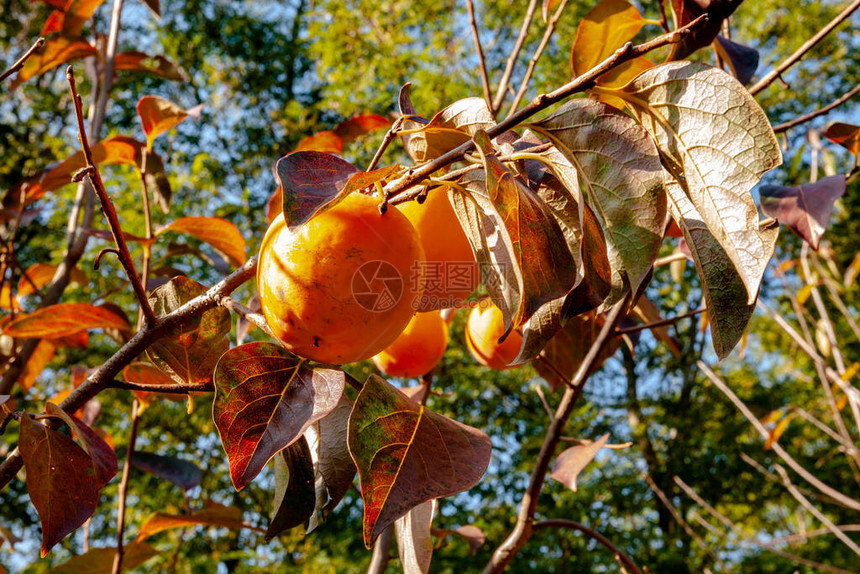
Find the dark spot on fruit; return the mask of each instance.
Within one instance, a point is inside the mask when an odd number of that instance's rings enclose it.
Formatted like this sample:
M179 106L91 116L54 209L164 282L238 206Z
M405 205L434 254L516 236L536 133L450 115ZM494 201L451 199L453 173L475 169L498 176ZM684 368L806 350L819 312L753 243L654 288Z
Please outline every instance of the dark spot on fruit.
M313 341L314 347L319 347L320 345L320 338L318 337L314 337L314 343Z

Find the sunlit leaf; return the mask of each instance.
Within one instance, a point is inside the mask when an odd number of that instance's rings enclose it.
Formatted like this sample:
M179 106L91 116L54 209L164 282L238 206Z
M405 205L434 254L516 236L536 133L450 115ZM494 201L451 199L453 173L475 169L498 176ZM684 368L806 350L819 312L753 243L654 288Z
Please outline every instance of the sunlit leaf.
M587 444L574 446L567 449L560 454L553 463L550 478L559 482L576 492L577 490L577 478L582 471L594 458L599 451L603 448L609 437L609 433L606 433L597 440Z
M465 540L468 544L472 555L474 556L479 548L487 541L482 530L476 526L472 525L465 525L454 530L440 529L431 529L433 535L440 539L448 536L455 535Z
M787 429L791 419L796 415L793 411L780 418L768 435L767 439L764 446L764 450L770 450L773 444L777 442Z
M189 216L177 219L157 231L155 235L160 235L168 231L187 234L207 243L226 256L230 263L235 267L241 266L246 260L246 247L245 240L238 228L232 222L216 217Z
M483 98L473 97L457 101L436 114L427 125L421 125L415 122L410 122L411 129L419 129L418 133L411 134L406 141L407 148L411 156L418 162L422 162L433 159L468 141L480 130L486 130L495 125L494 117Z
M782 158L777 141L766 115L749 93L733 77L718 69L693 62L672 62L647 71L622 90L629 107L655 139L668 169L690 199L710 232L723 248L740 275L747 292L747 304L755 301L763 274L773 250L776 235L760 229L758 211L750 191L767 171L781 164Z
M35 76L40 75L61 65L84 58L98 55L98 50L92 45L85 41L58 35L47 39L44 46L26 61L11 85L14 88Z
M219 358L229 347L228 335L231 327L230 312L221 307L215 307L185 321L169 330L148 348L147 354L154 364L180 383L200 383L210 381ZM196 297L206 292L206 287L186 277L180 276L172 279L166 284L155 290L148 298L157 317L166 315Z
M147 147L151 150L153 142L158 135L174 127L189 117L199 118L202 108L202 104L186 110L181 108L169 100L156 96L144 96L138 100L136 107L138 115L147 138Z
M20 418L19 448L26 472L26 484L30 499L39 514L42 526L42 540L41 555L45 557L53 546L84 523L94 512L98 503L99 489L91 459L84 450L69 437L46 427L32 420L28 414Z
M256 342L231 349L219 361L215 375L216 392L213 408L213 417L229 462L231 478L237 490L244 489L274 455L299 439L308 428L335 408L343 391L346 376L339 369L311 368L302 360L275 344Z
M300 141L298 145L294 151L313 151L322 153L335 154L339 155L343 153L343 140L333 132L329 131L322 131L310 136L306 137Z
M364 385L354 405L349 422L349 450L359 472L364 509L364 542L368 548L384 529L413 508L429 500L449 496L469 489L478 482L489 464L491 445L489 438L480 431L433 412L413 401L381 378L372 375Z
M418 505L403 516L395 521L394 528L400 560L404 574L428 574L433 551L433 543L431 533L431 525L438 504L435 499Z
M186 74L180 67L173 63L163 56L158 55L154 56L138 51L121 52L116 55L114 67L115 71L127 71L144 73L170 80L178 81L182 81L186 80Z
M3 334L20 338L56 338L75 334L85 329L112 329L127 330L131 327L124 318L103 307L85 303L62 303L43 308L28 314L20 314L3 329Z
M152 386L165 385L174 385L176 382L173 378L157 367L152 364L144 362L132 362L122 370L122 374L125 381ZM169 400L176 401L181 401L186 399L185 395L179 394L148 392L150 391L132 391L135 397L141 402L142 408L148 407L154 399L160 396Z
M25 273L27 277L22 276L18 283L17 290L17 295L19 298L34 292L34 286L40 289L51 282L58 268L58 266L41 263L35 263L26 269ZM79 285L88 285L88 277L83 271L76 267L70 271L70 281Z
M387 118L374 114L363 114L351 118L341 123L334 129L334 133L345 143L352 141L359 137L375 131L389 128L392 124Z
M274 499L274 512L264 538L269 540L284 532L306 523L314 512L315 506L314 473L310 450L304 436L276 455L274 459L275 488Z
M118 465L116 455L112 448L92 429L74 415L67 413L62 409L52 402L47 402L45 412L50 416L59 418L68 425L73 434L80 442L84 450L89 456L91 460L91 465L97 481L97 486L100 490L115 476L118 470Z
M136 539L140 542L160 532L171 529L202 525L207 526L223 527L233 530L252 527L244 522L242 510L238 508L209 502L205 509L186 515L173 515L162 513L155 513L149 516L143 523Z
M198 466L192 462L174 457L136 450L133 459L134 466L143 471L163 479L187 491L200 484L202 477L202 472Z
M281 158L275 163L274 174L282 196L284 217L288 227L299 226L306 222L321 209L333 202L339 195L349 178L359 170L344 160L333 155L314 151L292 153Z
M845 148L857 158L860 153L860 126L838 122L834 122L829 125L822 135L831 141Z
M846 192L846 180L844 175L834 175L808 184L793 186L785 186L767 185L759 188L761 207L765 215L776 218L779 222L788 226L815 250L819 248L821 237L829 226L830 217L835 201Z
M39 342L24 367L17 381L18 384L25 389L30 389L39 375L41 374L55 354L56 348L54 341L47 339L42 339Z
M733 75L737 78L740 83L746 86L750 83L758 67L759 61L759 54L757 50L751 47L737 43L718 34L714 46L722 59L727 62Z
M50 570L48 574L111 574L116 551L116 547L92 548L83 554L74 557ZM131 570L142 565L152 558L160 554L160 552L148 544L139 542L130 542L123 545L123 570Z

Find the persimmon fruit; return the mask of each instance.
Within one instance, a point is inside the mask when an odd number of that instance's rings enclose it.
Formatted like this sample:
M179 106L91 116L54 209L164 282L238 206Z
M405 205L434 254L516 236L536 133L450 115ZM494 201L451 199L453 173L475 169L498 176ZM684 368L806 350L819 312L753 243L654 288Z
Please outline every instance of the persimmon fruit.
M424 295L418 307L419 312L458 306L476 289L479 278L478 268L470 245L444 189L436 188L429 191L423 203L412 201L401 204L396 207L409 219L417 231L425 251L427 274L427 282Z
M518 356L522 342L522 334L513 330L501 344L498 339L504 334L505 330L502 311L492 303L489 304L480 304L472 309L466 324L465 335L467 346L473 356L479 363L496 370L505 370L511 368L509 364Z
M406 217L393 208L380 215L375 199L358 193L353 193L331 208L315 216L303 225L288 229L282 213L272 222L261 245L257 276L258 291L263 313L272 332L289 350L302 357L323 363L342 364L368 359L392 343L413 317L416 301L423 291L423 269L424 253L416 231Z
M429 312L417 313L393 343L373 357L373 361L378 369L390 376L411 378L420 376L429 372L438 364L445 352L448 341L448 326L438 310Z

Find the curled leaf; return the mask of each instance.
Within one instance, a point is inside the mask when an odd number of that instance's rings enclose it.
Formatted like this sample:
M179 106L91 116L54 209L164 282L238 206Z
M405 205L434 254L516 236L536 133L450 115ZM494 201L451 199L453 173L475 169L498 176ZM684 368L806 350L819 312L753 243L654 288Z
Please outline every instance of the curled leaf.
M759 190L761 206L764 214L775 218L789 227L815 250L819 248L821 237L829 226L830 217L835 201L846 192L846 180L844 175L835 175L824 178L813 183L795 186L779 186L771 185L761 186Z
M311 219L317 212L336 201L350 177L359 170L344 160L333 155L316 151L299 151L280 158L274 165L274 175L282 196L284 218L288 227L299 226Z
M559 482L576 492L577 490L577 478L582 471L594 458L597 454L605 445L609 437L608 432L595 441L586 444L578 445L568 448L559 455L553 463L550 478Z

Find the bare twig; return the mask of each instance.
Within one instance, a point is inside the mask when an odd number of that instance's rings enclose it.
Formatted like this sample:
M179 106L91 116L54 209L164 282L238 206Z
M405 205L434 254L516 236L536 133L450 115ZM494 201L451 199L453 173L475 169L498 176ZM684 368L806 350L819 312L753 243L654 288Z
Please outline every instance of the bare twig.
M126 513L126 502L127 494L138 430L140 411L140 402L135 398L132 403L131 420L131 426L125 464L124 464L122 476L118 491L117 530L117 545L112 568L112 574L119 574L122 570L122 563L124 556L124 533Z
M225 297L220 300L219 305L243 317L274 339L278 339L269 327L265 318L262 314L253 311L244 305L229 297Z
M386 150L392 141L397 137L397 133L401 125L403 119L402 117L397 119L384 136L382 141L374 156L365 171L369 172L376 168Z
M667 325L673 324L681 320L686 319L707 311L707 308L701 308L677 316L639 325L622 328L616 328L615 333L617 335L621 335L633 332L660 327Z
M542 55L552 36L567 4L569 0L562 0L550 19L548 23L541 41L530 60L526 71L515 97L508 110L507 115L512 115L522 100L528 88L529 83L537 63Z
M107 384L106 388L111 388L135 391L159 393L178 394L185 394L201 392L214 392L214 386L212 382L202 383L181 383L161 385L145 384L127 381L113 380Z
M483 94L489 110L493 111L493 102L489 83L489 79L486 66L486 62L480 39L474 11L473 0L466 0L468 16L476 52L479 62L480 72Z
M683 260L688 258L684 253L678 251L674 253L664 257L659 258L655 261L653 265L655 268L659 267L664 266L673 262Z
M834 360L837 372L841 377L845 372L845 364L841 353L832 322L828 314L819 290L816 283L813 279L809 265L809 248L808 244L804 242L801 249L800 261L804 279L809 287L813 302L817 310L826 335L831 348L831 354Z
M826 528L820 528L798 534L794 534L778 538L774 538L765 544L768 546L788 543L793 544L799 542L804 542L810 538L833 533L832 531ZM860 532L860 524L849 524L847 525L839 525L835 527L842 532Z
M593 366L606 344L611 340L613 331L629 301L629 295L612 307L608 313L604 324L574 376L566 388L553 419L548 428L543 445L535 463L527 490L523 493L515 527L506 539L496 550L484 570L484 574L502 572L531 537L538 497L544 483L551 458L553 457L564 428L582 391Z
M830 22L820 30L792 54L784 60L749 89L750 94L755 95L768 86L790 67L803 57L803 56L836 27L849 17L853 12L860 8L860 0L855 0Z
M147 181L147 168L148 150L146 146L142 148L141 158L141 162L139 171L141 184L145 230L145 238L150 241L154 237L150 207L150 196ZM146 294L150 267L151 255L151 248L149 244L144 244L143 247L141 279L140 279L144 292ZM139 309L137 329L142 328L145 319L142 305Z
M782 448L778 441L773 441L770 448L793 470L813 486L845 507L860 511L860 502L836 490L823 482L797 462L789 453ZM749 421L764 440L768 439L770 434L764 426L743 402L737 396L720 377L715 374L703 361L698 361L697 365L707 377L741 412Z
M26 62L35 52L43 47L45 43L45 37L40 37L11 67L0 75L0 83L19 70L24 66Z
M148 300L133 261L126 245L114 206L106 191L99 172L93 161L92 154L88 141L84 121L81 99L77 92L74 74L71 66L68 66L66 74L76 113L79 137L88 170L87 176L91 181L96 192L107 220L116 245L119 252L119 259L130 281L147 323L154 323L156 319Z
M499 111L506 96L508 88L515 65L526 39L538 4L538 0L530 0L524 18L518 37L512 50L508 58L504 72L497 88L496 94L492 104L491 110L494 115Z
M829 112L849 100L860 92L860 83L851 90L830 104L810 113L798 117L793 120L778 125L772 128L775 133L782 133L796 126L812 120Z
M620 561L627 570L629 572L633 574L641 574L641 570L636 565L631 558L608 539L596 531L580 523L574 521L563 519L550 519L538 522L534 524L533 531L536 531L549 528L570 528L582 532L602 545L615 555L616 559Z

